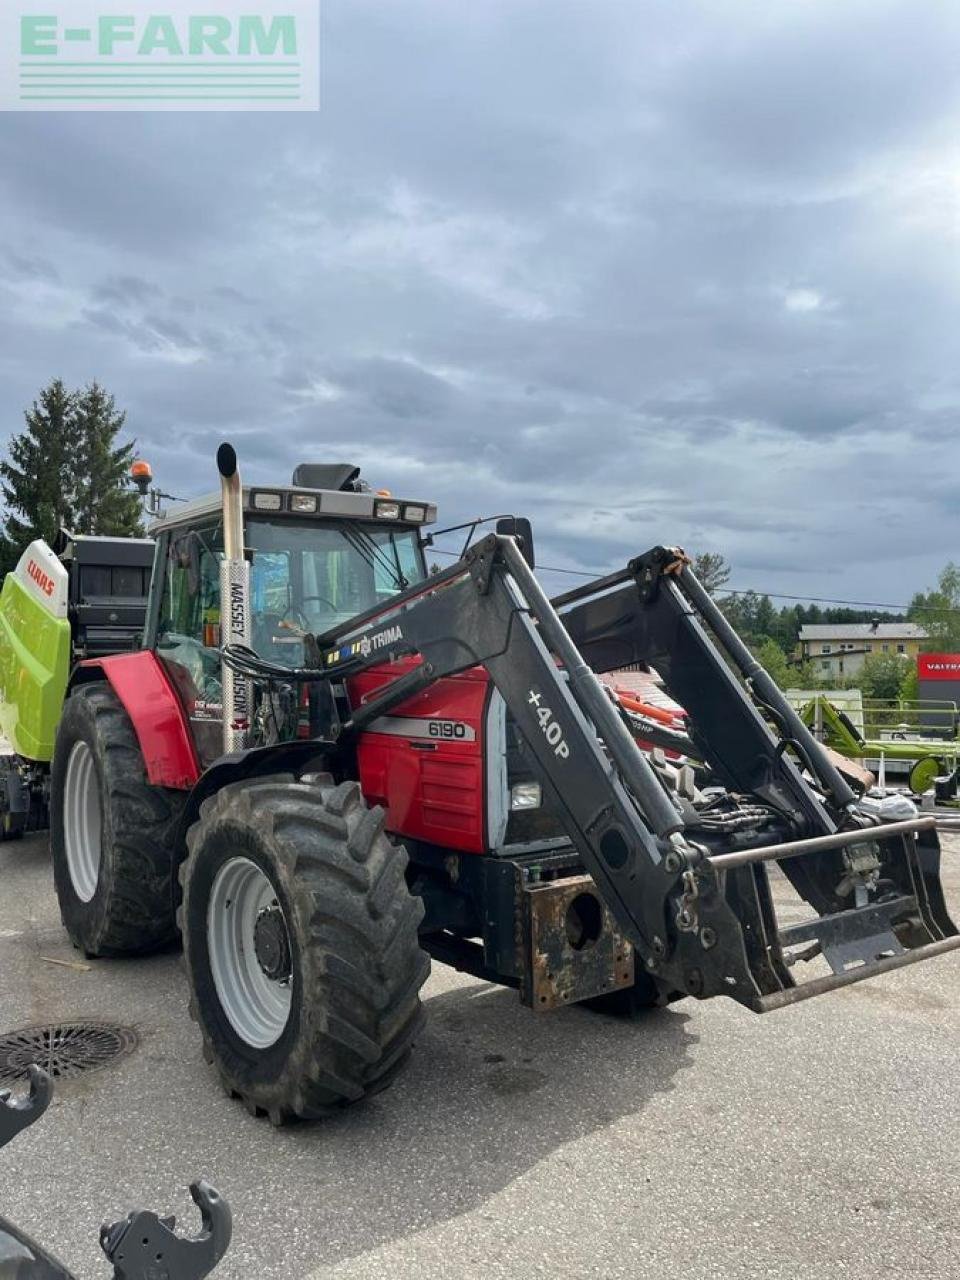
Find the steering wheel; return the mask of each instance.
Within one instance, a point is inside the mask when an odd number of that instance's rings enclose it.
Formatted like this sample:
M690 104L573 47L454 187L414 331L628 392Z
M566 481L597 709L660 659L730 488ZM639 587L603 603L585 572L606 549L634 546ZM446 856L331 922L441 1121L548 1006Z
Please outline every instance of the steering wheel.
M322 595L316 594L314 595L306 595L302 597L301 604L305 604L311 601L318 601L328 606L332 613L338 613L337 605L332 600Z
M292 620L301 631L309 631L309 622L301 610L295 606L289 604L282 614L278 615L275 630L280 630L289 629L288 624L288 620Z
M301 607L290 603L279 618L276 629L283 629L291 618L302 632L310 632L312 628L309 620ZM325 596L319 595L307 595L302 598L301 604L305 604L311 601L318 601L329 607L332 614L337 612L335 604Z

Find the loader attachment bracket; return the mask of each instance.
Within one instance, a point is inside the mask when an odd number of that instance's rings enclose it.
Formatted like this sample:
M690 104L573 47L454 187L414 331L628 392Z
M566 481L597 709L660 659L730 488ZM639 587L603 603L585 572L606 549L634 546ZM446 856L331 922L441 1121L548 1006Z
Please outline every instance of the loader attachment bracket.
M684 568L692 562L682 548L657 546L642 555L631 560L627 568L634 578L642 601L646 604L652 603L657 597L664 577L680 577Z
M130 1213L127 1218L101 1229L101 1246L107 1258L114 1266L116 1280L202 1280L212 1272L227 1251L232 1236L232 1215L229 1207L212 1186L201 1180L190 1185L191 1196L201 1212L202 1229L196 1236L188 1238L175 1234L176 1220L172 1217L160 1219L153 1211L142 1210Z
M229 1206L214 1188L202 1180L191 1185L191 1194L202 1215L202 1230L192 1239L175 1235L175 1218L161 1218L147 1210L132 1211L124 1220L101 1226L100 1241L104 1254L114 1268L114 1280L203 1280L216 1268L229 1247L232 1234L232 1214ZM42 1246L0 1216L0 1276L29 1276L41 1280L76 1280L72 1272ZM50 1075L35 1064L29 1067L30 1090L22 1100L12 1102L9 1091L0 1091L0 1148L40 1118L47 1109L54 1093ZM7 1261L14 1267L12 1272L5 1265Z
M0 1091L0 1149L10 1142L21 1132L37 1121L47 1109L52 1097L52 1085L49 1075L34 1065L29 1068L30 1089L27 1095L19 1101L15 1100L11 1101L11 1094L9 1090Z
M513 538L493 533L470 548L462 561L317 639L325 673L338 680L402 654L419 653L423 661L353 712L343 726L343 743L376 718L442 678L483 665L507 705L545 796L636 960L667 995L679 990L703 998L724 993L758 1012L798 998L789 928L782 934L765 862L776 861L791 887L819 918L808 940L835 968L818 989L855 982L889 964L924 958L932 944L959 945L940 892L936 858L918 849L916 834L926 834L927 820L878 825L855 809L857 796L691 571L688 558L679 547L657 546L618 571L549 601ZM667 788L597 674L633 663L651 663L688 716L690 748L731 807L726 819ZM526 988L538 1007L565 1000L564 990L551 982L550 893L532 889L524 898L528 931L537 932ZM587 960L570 970L573 984L597 980ZM886 909L894 899L909 899L902 913Z

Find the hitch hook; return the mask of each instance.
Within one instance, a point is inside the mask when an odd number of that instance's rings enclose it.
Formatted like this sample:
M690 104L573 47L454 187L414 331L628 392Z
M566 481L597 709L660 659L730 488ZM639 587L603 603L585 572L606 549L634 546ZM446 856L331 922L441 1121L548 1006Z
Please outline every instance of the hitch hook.
M38 1066L32 1064L29 1068L30 1088L28 1094L18 1101L10 1101L11 1094L9 1090L0 1091L0 1148L11 1141L22 1131L37 1121L47 1109L52 1097L52 1083L49 1075Z
M172 1217L161 1219L152 1211L131 1212L125 1220L112 1224L105 1223L101 1229L100 1244L107 1258L114 1266L114 1280L152 1280L161 1275L167 1280L202 1280L212 1272L226 1253L232 1234L232 1215L228 1204L210 1184L201 1180L190 1185L191 1196L201 1212L202 1229L195 1237L187 1238L175 1234L176 1219Z

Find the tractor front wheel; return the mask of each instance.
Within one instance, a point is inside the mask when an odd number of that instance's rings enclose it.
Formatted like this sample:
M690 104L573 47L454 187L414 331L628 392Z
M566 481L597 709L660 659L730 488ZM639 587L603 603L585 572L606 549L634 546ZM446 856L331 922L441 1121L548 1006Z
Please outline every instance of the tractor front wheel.
M177 936L173 902L174 832L186 794L150 785L137 738L127 713L108 684L97 682L79 686L66 701L57 735L51 774L50 830L54 877L63 923L74 944L90 956L137 954L158 949Z
M267 1114L275 1124L328 1114L385 1088L406 1062L423 1020L419 992L429 972L429 960L417 940L423 905L406 887L406 852L386 839L381 808L368 808L355 781L334 785L328 774L301 781L285 775L230 784L202 804L199 820L187 834L188 858L180 870L183 900L179 915L191 992L191 1014L200 1026L206 1060L216 1066L227 1092L242 1099L251 1114Z

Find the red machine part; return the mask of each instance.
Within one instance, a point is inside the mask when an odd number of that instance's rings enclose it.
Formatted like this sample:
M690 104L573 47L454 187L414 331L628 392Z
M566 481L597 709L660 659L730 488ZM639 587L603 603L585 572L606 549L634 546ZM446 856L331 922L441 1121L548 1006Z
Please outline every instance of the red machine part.
M160 662L152 652L147 650L83 661L78 665L85 671L100 670L129 715L138 739L146 766L148 781L153 785L183 790L191 788L199 778L201 772L183 708Z
M487 849L485 754L487 714L493 689L485 670L478 667L440 681L378 720L360 735L358 746L359 781L366 800L386 807L388 829L395 834L466 852L483 854ZM420 663L419 657L402 659L370 669L346 681L352 706L359 706L379 690Z
M680 732L686 732L686 712L660 689L653 677L646 673L611 672L602 675L601 679L615 695L618 700L627 711ZM642 737L642 731L635 731L635 738L640 749L650 751L654 745ZM671 759L681 759L680 753L667 749L664 754ZM651 697L656 697L658 701L653 703Z

